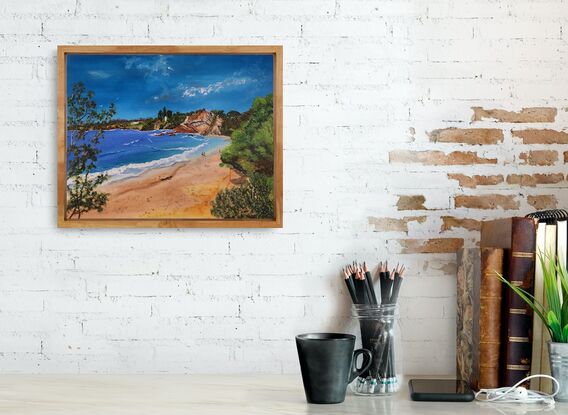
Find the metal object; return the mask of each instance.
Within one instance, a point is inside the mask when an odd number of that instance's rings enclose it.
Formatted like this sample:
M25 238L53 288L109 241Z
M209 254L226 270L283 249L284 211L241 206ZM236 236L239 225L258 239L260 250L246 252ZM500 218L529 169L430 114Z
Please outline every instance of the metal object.
M555 400L561 402L568 402L568 343L549 342L548 343L549 356L550 360L551 374L560 384L560 390L555 396Z

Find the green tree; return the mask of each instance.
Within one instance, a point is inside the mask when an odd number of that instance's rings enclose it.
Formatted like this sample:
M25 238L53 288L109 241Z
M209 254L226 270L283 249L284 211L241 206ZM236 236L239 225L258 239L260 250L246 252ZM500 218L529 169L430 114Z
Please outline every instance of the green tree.
M240 127L233 131L231 142L221 153L221 158L222 162L229 165L238 171L248 176L254 173L259 173L269 177L273 175L274 154L273 115L273 96L270 94L265 97L257 97L254 101L248 115L248 119L242 123Z
M172 111L168 110L168 119L167 123L161 128L174 128L181 124L185 119L186 115L184 113L178 112L172 113Z
M100 151L97 147L103 137L103 131L100 126L108 124L116 112L114 104L110 104L109 109L99 109L94 99L94 93L86 90L84 84L79 82L73 85L71 93L68 97L67 104L67 126L70 137L67 147L67 174L68 178L67 189L67 203L66 210L69 218L75 217L79 220L83 213L93 210L102 211L108 199L108 194L96 191L96 188L109 178L106 174L91 174L95 168Z
M218 116L223 120L220 130L222 135L231 136L235 130L239 128L243 122L247 120L251 112L240 113L236 111L232 110L226 113L222 110L213 110L212 112Z
M222 115L231 120L235 128L231 136L231 143L221 151L221 160L223 164L228 165L247 177L245 183L240 186L224 190L218 193L212 204L211 212L215 216L229 219L274 218L274 182L273 178L274 150L273 119L273 98L271 94L264 97L256 97L250 110L243 114L232 111Z

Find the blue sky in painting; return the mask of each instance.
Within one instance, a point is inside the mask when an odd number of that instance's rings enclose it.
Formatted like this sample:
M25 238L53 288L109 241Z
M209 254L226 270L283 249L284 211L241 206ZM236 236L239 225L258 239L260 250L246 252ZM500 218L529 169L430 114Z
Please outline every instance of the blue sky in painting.
M272 55L87 55L69 54L67 58L67 88L69 92L74 83L83 82L87 89L94 91L97 104L107 106L112 102L116 105L117 111L115 118L133 119L156 116L158 110L165 106L174 111L187 112L201 108L243 112L249 109L255 97L266 95L273 92L273 66Z

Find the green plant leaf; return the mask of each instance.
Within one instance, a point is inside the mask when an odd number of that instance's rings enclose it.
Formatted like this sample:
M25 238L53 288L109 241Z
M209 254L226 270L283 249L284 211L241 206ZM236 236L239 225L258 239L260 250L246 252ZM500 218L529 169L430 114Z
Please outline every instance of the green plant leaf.
M544 313L545 308L543 304L538 301L534 296L534 295L525 290L521 287L514 285L510 284L508 280L505 279L502 275L495 271L494 274L504 283L513 289L513 291L519 291L530 300L528 303L534 311L540 311L544 318L545 311ZM537 309L534 309L536 305Z
M544 306L536 301L532 295L520 287L513 285L500 274L496 271L495 274L500 280L510 288L526 302L533 310L541 320L543 324L548 330L552 339L554 337L553 332L548 319L544 315L545 311Z
M557 278L560 282L561 288L562 286L563 299L566 299L568 296L568 277L566 267L564 263L561 263L558 259L556 268L557 274ZM565 253L560 251L557 253L559 258L566 254Z
M544 290L549 310L553 311L555 317L561 316L561 307L556 275L556 260L554 255L549 254L547 255L538 255L543 269L544 285Z
M552 310L550 310L547 315L549 325L553 333L553 337L551 335L552 341L559 342L563 342L563 331L561 327L560 323L557 317Z
M565 297L564 297L561 314L561 324L564 326L568 325L568 299Z
M514 286L531 300L534 304L536 306L539 308L544 315L545 311L544 313L545 308L544 305L537 300L536 299L533 294L530 293L521 287L517 286ZM534 311L534 306L533 309Z
M564 339L563 340L564 342L568 343L568 324L566 324L563 329L563 335Z

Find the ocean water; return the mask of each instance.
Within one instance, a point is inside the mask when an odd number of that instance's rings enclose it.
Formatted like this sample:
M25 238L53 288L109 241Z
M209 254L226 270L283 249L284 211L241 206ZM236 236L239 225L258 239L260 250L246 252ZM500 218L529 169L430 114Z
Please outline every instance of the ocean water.
M172 135L166 135L172 130L137 131L139 130L117 129L113 130L106 130L98 146L101 152L98 156L95 173L108 173L110 182L137 176L150 169L169 166L201 155L202 152L210 152L221 148L228 144L227 140L220 138L202 136L193 134L179 133ZM69 131L67 137L69 142L72 137L73 131ZM89 132L87 137L96 133Z

